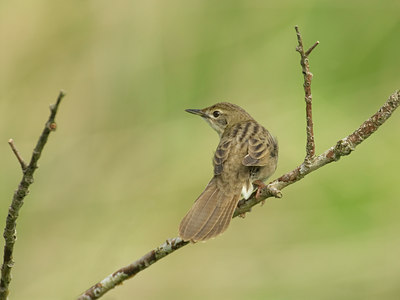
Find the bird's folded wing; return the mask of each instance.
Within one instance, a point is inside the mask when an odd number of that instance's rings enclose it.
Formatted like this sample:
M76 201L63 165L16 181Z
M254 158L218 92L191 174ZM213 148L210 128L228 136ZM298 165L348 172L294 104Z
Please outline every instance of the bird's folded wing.
M248 154L243 158L242 164L246 166L265 166L270 162L270 158L276 156L278 151L277 147L277 143L273 136L269 132L264 129L266 133L253 136L248 141Z

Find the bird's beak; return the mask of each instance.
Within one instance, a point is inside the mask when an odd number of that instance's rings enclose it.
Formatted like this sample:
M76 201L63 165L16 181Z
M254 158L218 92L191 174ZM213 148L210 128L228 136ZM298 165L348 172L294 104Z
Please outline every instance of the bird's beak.
M204 118L208 118L208 115L201 110L199 109L186 109L185 111L193 114L198 115Z

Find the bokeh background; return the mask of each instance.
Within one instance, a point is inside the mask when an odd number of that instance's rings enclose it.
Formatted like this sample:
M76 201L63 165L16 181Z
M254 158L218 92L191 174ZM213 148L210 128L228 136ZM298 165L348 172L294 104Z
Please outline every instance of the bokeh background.
M177 234L178 223L212 176L211 157L218 141L217 135L201 120L184 112L185 108L201 108L223 100L241 105L280 140L280 161L275 177L291 170L301 162L305 154L305 128L302 77L296 45L294 25L299 24L306 46L311 46L317 39L321 43L311 55L311 70L314 74L313 86L315 134L318 154L351 132L378 109L395 89L399 88L400 2L395 0L373 1L292 1L161 1L58 1L0 1L0 166L0 218L2 231L12 194L21 178L20 168L6 141L12 138L27 161L48 116L48 105L54 102L61 88L68 92L57 117L58 127L46 146L31 191L20 213L10 299L73 299L96 282ZM283 200L270 200L262 207L257 207L244 219L235 219L226 233L215 240L185 247L108 293L103 299L364 299L400 299L400 217L398 159L400 115L398 111L379 131L361 145L352 155L325 167L285 190Z

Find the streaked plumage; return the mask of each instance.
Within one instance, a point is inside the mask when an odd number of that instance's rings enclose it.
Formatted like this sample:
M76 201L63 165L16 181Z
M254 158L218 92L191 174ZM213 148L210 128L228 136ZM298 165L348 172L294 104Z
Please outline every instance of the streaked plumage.
M208 122L213 129L220 135L220 141L213 157L214 175L210 182L181 222L179 229L179 234L182 239L194 242L207 240L224 232L228 226L241 195L247 198L251 195L254 189L253 185L254 181L264 181L275 171L278 157L278 146L276 141L268 131L251 117L248 113L238 106L230 103L223 102L200 110L189 109L188 112L199 115Z

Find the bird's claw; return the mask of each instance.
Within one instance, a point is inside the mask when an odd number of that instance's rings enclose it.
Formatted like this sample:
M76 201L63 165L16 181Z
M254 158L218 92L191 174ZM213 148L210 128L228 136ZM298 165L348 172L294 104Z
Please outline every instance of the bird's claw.
M257 200L261 197L262 191L262 189L266 187L266 186L262 181L258 180L254 181L253 184L257 186L257 189L255 197ZM265 200L263 200L262 203L263 205L265 202Z

